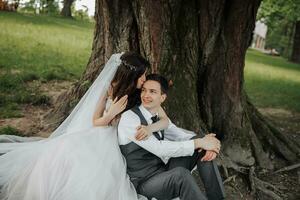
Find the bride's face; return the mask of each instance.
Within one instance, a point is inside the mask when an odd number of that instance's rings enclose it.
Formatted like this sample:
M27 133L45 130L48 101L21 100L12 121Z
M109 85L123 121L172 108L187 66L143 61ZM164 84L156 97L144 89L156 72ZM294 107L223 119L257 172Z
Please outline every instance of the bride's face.
M139 89L143 87L142 86L146 80L146 72L143 72L145 73L141 76L139 78L137 82L137 86L135 86Z

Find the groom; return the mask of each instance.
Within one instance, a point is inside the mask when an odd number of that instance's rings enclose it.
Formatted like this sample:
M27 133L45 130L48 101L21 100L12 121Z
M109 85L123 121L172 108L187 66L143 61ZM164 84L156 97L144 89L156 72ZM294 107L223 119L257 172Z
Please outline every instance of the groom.
M148 125L158 120L156 114L162 102L166 99L166 95L168 88L168 82L162 76L155 74L147 75L147 79L143 86L141 94L142 105L136 107L123 113L118 126L118 136L121 152L125 157L127 164L127 172L138 193L143 195L150 199L154 197L159 200L170 199L178 197L182 200L203 200L207 199L200 190L190 171L197 165L197 169L205 187L207 196L209 200L218 200L224 198L224 190L221 178L216 164L212 161L201 161L204 151L200 152L200 150L209 150L218 152L220 148L220 143L214 136L210 135L200 138L193 134L189 134L178 128L171 121L168 128L162 131L153 133L148 139L140 141L135 140L136 128L140 125Z

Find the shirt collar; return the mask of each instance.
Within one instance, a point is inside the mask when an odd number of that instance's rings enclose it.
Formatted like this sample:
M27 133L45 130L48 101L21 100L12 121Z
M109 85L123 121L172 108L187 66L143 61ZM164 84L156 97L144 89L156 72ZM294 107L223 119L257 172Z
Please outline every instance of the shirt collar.
M143 116L145 117L146 121L150 122L149 121L151 120L152 122L151 117L155 116L156 115L152 115L151 112L150 112L142 105L140 105L139 108Z

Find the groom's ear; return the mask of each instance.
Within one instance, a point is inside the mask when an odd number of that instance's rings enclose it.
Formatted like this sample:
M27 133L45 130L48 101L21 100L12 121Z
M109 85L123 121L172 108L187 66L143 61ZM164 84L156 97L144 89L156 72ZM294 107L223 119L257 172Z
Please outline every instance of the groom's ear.
M162 103L166 100L167 96L164 92L161 96L161 103Z

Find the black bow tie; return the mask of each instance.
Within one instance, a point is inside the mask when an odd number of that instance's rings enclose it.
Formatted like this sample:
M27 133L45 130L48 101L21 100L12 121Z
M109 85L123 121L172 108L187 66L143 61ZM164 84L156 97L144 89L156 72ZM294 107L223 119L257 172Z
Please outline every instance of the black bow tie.
M159 132L162 132L161 133L161 137L158 133L158 132L155 132L153 133L155 137L159 140L164 140L164 131L163 130ZM159 121L159 119L158 115L154 115L156 116L151 117L152 122L154 123L158 121Z
M151 118L152 122L154 123L158 121L159 121L159 119L157 115L156 115L152 117Z

